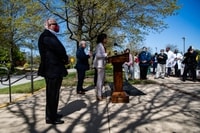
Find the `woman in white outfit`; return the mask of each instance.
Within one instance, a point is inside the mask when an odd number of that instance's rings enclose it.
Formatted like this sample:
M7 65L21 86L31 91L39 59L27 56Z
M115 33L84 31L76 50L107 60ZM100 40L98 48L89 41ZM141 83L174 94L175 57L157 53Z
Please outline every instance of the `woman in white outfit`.
M107 35L105 34L101 34L97 36L97 40L96 53L94 60L94 66L97 70L97 77L96 90L97 88L96 92L97 100L101 101L103 98L102 93L103 85L104 87L105 71L106 59L107 55L105 47L105 45L107 41Z
M140 79L140 73L139 62L138 53L136 53L134 57L134 65L133 63L134 68L133 66L134 72L134 79Z

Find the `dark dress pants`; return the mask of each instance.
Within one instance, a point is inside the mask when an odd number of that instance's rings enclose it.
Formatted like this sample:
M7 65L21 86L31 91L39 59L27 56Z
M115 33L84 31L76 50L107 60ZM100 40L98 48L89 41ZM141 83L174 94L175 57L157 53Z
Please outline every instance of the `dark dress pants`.
M85 70L81 69L77 69L78 77L77 89L77 93L78 91L82 91L83 89L83 84L85 76Z
M62 83L62 78L45 78L46 84L46 120L48 120L55 121L57 118L57 111L59 99L60 88Z
M178 64L176 63L175 67L174 65L175 71L175 75L176 77L180 77L180 70L178 68Z
M167 76L170 76L171 72L171 67L167 67Z
M97 82L97 68L94 68L94 86L96 86Z
M192 80L194 80L195 82L196 78L196 70L194 66L190 65L185 65L183 74L182 78L183 76L183 80L186 80L188 72L191 72L192 76Z
M140 79L147 79L147 77L148 65L140 65Z

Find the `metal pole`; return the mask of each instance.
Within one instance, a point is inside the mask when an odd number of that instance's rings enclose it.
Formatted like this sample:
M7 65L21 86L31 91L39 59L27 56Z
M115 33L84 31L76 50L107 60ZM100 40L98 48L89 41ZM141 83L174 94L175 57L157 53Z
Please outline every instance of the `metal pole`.
M31 91L33 95L34 90L33 83L33 47L32 45L31 47ZM32 39L32 44L33 46L33 41Z
M181 38L183 39L183 53L185 53L185 37Z
M8 73L9 85L9 98L10 104L12 102L11 93L11 84L10 73Z

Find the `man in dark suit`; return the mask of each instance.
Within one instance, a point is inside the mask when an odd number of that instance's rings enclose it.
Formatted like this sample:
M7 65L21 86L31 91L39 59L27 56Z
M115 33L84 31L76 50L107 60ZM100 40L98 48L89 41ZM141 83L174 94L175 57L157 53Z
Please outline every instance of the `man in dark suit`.
M44 32L40 35L38 42L38 46L41 59L40 66L39 65L38 75L39 75L45 78L46 86L46 123L49 124L61 124L65 122L60 119L62 116L59 114L57 114L58 103L59 99L59 93L63 78L63 77L67 75L67 71L64 65L68 63L68 57L66 53L65 49L61 42L57 39L56 33L59 32L59 27L55 19L50 18L52 19L48 19L45 23L45 28Z
M79 47L76 53L77 62L75 68L77 69L78 77L77 90L77 94L85 94L85 91L87 90L83 89L83 84L85 76L85 73L88 69L89 71L89 64L88 59L89 59L91 55L90 51L85 51L86 46L86 42L85 41L81 41L79 45Z
M142 51L140 52L138 57L140 62L139 61L140 73L140 79L142 80L146 80L147 78L148 68L150 64L151 58L151 54L148 52L146 47L143 47Z

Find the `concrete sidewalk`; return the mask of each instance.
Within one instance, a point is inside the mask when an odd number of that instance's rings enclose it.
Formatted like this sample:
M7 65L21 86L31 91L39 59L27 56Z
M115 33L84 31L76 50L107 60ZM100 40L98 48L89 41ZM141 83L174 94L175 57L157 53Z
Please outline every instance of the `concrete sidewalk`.
M104 91L107 99L98 103L96 100L94 87L90 86L87 87L88 90L85 95L77 95L75 86L62 87L61 91L59 107L59 112L64 115L63 119L65 123L61 125L51 125L45 124L45 89L16 103L0 109L0 132L3 133L200 133L200 91L199 82L194 83L190 81L186 82L182 82L176 78L171 77L169 78L156 80L159 84L137 85L124 84L124 89L130 94L130 103L111 103L109 99L111 91L109 83L107 84ZM150 75L148 79L155 80Z

